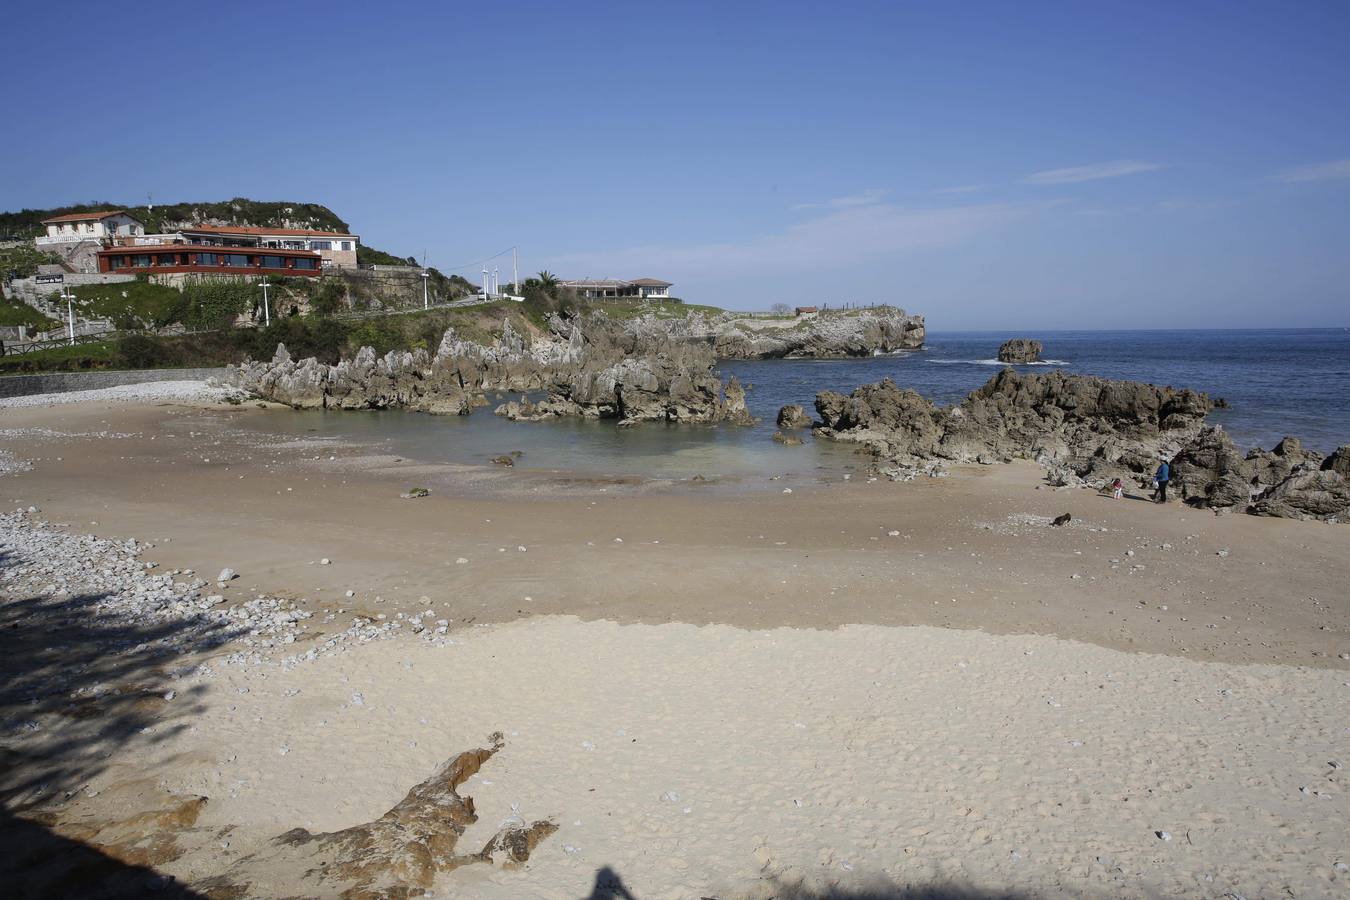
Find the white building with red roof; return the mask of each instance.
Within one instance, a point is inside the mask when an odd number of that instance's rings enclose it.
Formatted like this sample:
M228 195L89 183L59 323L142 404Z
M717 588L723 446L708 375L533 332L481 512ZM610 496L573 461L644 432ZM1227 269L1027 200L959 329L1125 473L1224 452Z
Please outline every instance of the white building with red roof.
M55 245L75 244L84 241L103 241L118 237L129 237L144 234L145 228L141 222L123 210L66 214L46 219L41 222L46 228L46 235L37 237L34 242L39 249L56 249Z

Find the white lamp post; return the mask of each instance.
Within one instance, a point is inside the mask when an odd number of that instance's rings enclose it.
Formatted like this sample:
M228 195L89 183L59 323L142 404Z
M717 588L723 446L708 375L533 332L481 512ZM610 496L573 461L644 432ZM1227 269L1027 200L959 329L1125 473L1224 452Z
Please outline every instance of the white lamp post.
M73 307L74 293L67 287L63 295L67 302L68 310L68 320L69 344L73 346L75 342L75 336Z
M269 284L265 275L259 286L263 292L264 311L265 319L265 327L270 327L270 305L268 295Z
M429 277L429 272L425 270L420 274L423 281L424 295L424 309L429 309L428 281Z
M490 287L488 281L489 271L485 268L482 269L483 292L485 299L490 298Z

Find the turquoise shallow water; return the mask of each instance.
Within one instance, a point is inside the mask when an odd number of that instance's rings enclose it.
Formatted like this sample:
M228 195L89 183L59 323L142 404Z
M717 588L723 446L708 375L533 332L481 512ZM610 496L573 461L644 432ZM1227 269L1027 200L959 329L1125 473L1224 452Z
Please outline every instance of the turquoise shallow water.
M722 363L721 371L751 385L747 403L762 422L754 427L647 424L619 429L613 423L577 420L517 424L495 417L487 407L468 417L442 417L400 412L298 412L259 420L259 428L293 435L339 437L407 458L429 462L484 464L491 457L514 450L525 452L519 463L524 468L602 474L686 478L695 475L752 478L784 473L803 478L834 474L860 465L852 448L809 438L802 447L784 447L771 441L777 409L793 401L809 408L818 389L847 390L887 376L942 403L955 402L999 370L994 358L999 342L1011 336L1031 336L1043 340L1049 365L1027 369L1044 372L1055 365L1072 372L1195 388L1229 400L1232 408L1213 412L1210 420L1223 424L1241 447L1271 446L1287 433L1301 437L1307 445L1325 451L1350 442L1350 330L1312 330L1127 332L1075 331L1018 334L998 332L931 333L925 350L859 360L775 360Z

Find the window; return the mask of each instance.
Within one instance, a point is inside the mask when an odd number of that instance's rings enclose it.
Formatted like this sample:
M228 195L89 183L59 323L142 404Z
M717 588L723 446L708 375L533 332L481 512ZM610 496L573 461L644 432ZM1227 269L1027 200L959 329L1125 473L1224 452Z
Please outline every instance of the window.
M132 267L150 267L152 264L152 257L147 254L140 254L132 256Z
M219 261L219 265L228 266L247 267L249 264L248 256L243 254L220 254L218 257Z
M115 269L122 268L125 264L125 257L118 255L120 256L112 256L108 258L108 264L110 269Z
M173 266L177 265L177 258L176 254L160 254L157 258L157 266Z
M208 252L208 253L196 253L197 265L202 266L213 266L217 265L217 254Z
M265 255L260 257L261 267L266 268L282 269L286 267L284 257L275 255Z
M341 250L345 252L350 252L352 249L352 242L348 241L341 241Z
M332 250L332 241L310 241L310 249L315 250Z
M313 270L317 269L318 260L311 258L296 258L294 261L294 268L305 270Z

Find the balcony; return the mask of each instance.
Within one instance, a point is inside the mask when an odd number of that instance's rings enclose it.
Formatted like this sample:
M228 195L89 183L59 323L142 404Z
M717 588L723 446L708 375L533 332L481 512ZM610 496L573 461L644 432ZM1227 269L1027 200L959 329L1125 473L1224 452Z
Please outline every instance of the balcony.
M89 241L102 242L103 235L84 233L73 233L71 234L60 234L56 236L43 235L35 238L35 243L38 248L45 246L73 244Z

